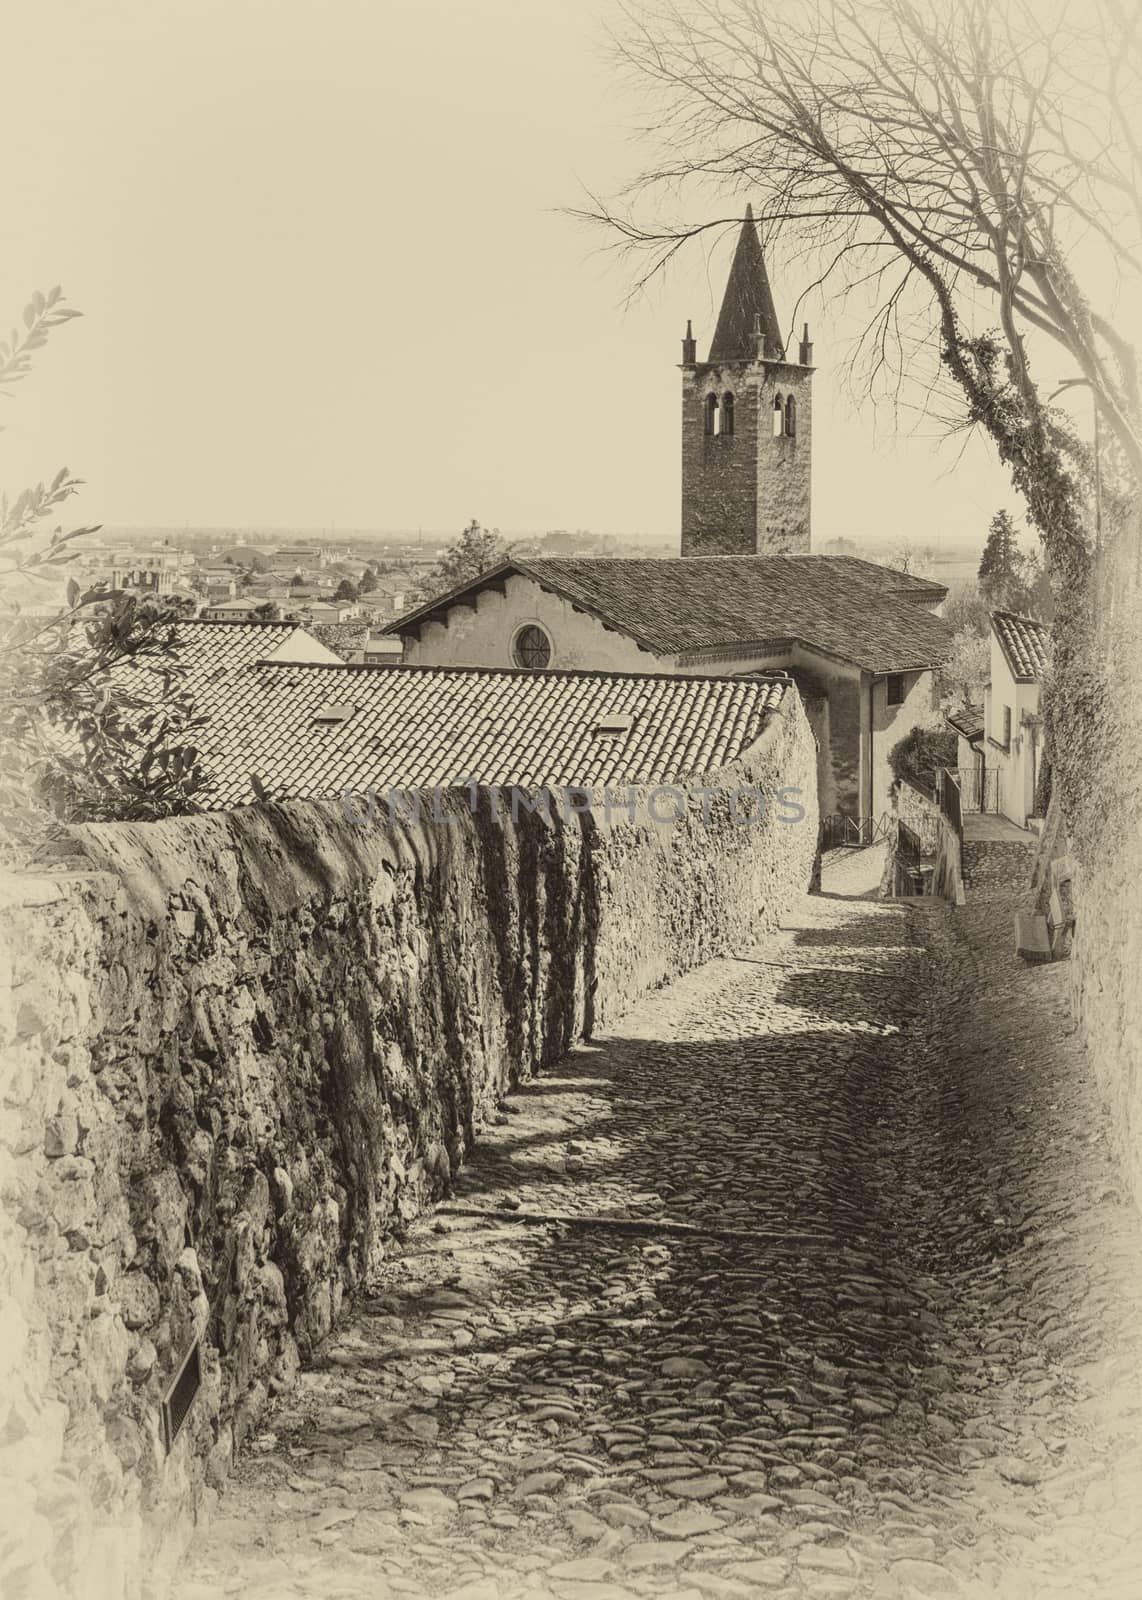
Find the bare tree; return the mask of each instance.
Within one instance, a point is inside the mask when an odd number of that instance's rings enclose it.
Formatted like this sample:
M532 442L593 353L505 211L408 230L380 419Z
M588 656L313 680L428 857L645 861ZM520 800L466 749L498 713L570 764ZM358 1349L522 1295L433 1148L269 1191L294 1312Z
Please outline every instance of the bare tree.
M1138 516L1142 437L1137 354L1116 323L1114 297L1137 302L1142 262L1142 0L685 0L623 0L624 24L615 41L622 60L648 91L655 158L622 196L577 213L615 233L618 249L641 256L636 288L664 270L687 242L736 225L747 198L767 235L777 233L813 266L811 285L867 304L863 379L957 428L982 426L991 437L1043 541L1047 573L1056 598L1052 669L1044 701L1047 743L1063 807L1076 838L1093 842L1109 813L1096 797L1091 774L1111 770L1126 737L1112 687L1111 651L1130 648L1130 619L1119 606L1124 571L1142 584L1142 534ZM1103 448L1090 449L1036 381L1033 366L1090 390ZM1098 579L1098 527L1113 556ZM654 215L666 203L684 208L681 221Z
M663 223L642 220L660 195L707 210L716 194L752 199L763 231L777 228L815 263L815 283L868 299L871 308L862 344L876 378L888 378L897 396L918 377L929 411L953 392L958 423L983 424L1009 467L1050 550L1084 552L1091 457L1064 416L1042 397L1032 376L1032 355L1053 345L1077 378L1090 387L1108 438L1116 444L1130 489L1142 476L1137 356L1100 297L1109 272L1129 288L1142 273L1142 145L1132 117L1142 98L1142 0L782 0L628 0L617 48L652 96L657 158L619 200L579 213L618 231L620 247L646 253L638 284L660 272L687 241L737 221L726 215Z

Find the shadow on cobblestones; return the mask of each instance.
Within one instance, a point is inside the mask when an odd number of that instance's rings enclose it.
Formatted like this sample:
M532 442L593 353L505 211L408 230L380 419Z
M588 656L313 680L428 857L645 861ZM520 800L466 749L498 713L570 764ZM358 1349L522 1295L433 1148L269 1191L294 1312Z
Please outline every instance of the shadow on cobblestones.
M572 1051L553 1077L520 1087L458 1178L453 1200L416 1226L374 1292L350 1317L240 1467L179 1594L181 1600L231 1592L252 1596L449 1596L451 1600L901 1596L1130 1596L1142 1594L1142 1445L1139 1441L1140 1226L1114 1178L1100 1115L1067 1023L1063 969L1024 969L1009 953L1010 910L820 898L807 900L787 931L650 997L609 1036Z

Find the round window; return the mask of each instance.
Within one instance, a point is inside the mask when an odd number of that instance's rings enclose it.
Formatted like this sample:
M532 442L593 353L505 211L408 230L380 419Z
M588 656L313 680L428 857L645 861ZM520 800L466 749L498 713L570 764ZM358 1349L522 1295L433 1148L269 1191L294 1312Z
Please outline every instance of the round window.
M518 666L531 669L543 669L549 665L552 652L550 639L543 629L536 625L526 625L516 636L513 651L515 661Z

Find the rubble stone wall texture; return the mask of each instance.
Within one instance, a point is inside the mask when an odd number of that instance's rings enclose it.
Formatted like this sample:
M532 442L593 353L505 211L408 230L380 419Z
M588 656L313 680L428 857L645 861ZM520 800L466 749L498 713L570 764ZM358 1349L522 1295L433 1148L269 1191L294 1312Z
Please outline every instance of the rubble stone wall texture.
M767 365L760 389L757 430L758 520L756 551L763 555L784 552L809 553L811 540L812 370L791 365ZM779 397L784 404L792 397L796 410L795 435L773 435L773 407Z
M892 794L892 808L897 816L919 837L924 855L930 855L936 852L940 826L940 813L938 804L933 797L926 794L905 779L900 779Z
M758 552L759 434L759 384L753 364L738 362L722 366L706 364L683 371L681 555L685 556L752 555ZM709 434L706 430L706 397L716 395L721 403L727 393L734 394L734 424L732 433Z
M1 907L11 1003L4 1012L0 1314L4 1360L0 1498L9 1514L0 1543L0 1593L105 1600L158 1593L260 1410L328 1333L344 1303L369 1280L404 1226L442 1190L503 1093L659 984L771 927L811 879L817 848L814 744L800 703L794 697L740 764L706 781L731 790L750 783L771 799L762 823L719 796L672 827L650 821L644 792L633 821L601 816L493 815L494 794L444 796L444 820L352 822L336 802L299 803L148 824L94 825L73 830L79 863L6 880ZM193 1339L201 1340L202 1385L168 1457L160 1428L160 1400ZM799 789L803 820L773 802L781 788Z
M936 846L936 857L931 880L930 891L932 895L953 903L961 903L964 895L962 850L959 837L955 829L940 815L937 823Z
M811 514L811 370L783 363L737 362L702 364L683 370L682 417L682 555L690 556L809 553ZM734 395L734 429L731 435L706 432L706 403L711 394L722 400L727 392ZM797 413L794 436L773 435L774 401L793 397Z
M1098 767L1086 780L1097 795L1102 826L1074 840L1076 931L1072 949L1073 995L1077 1022L1085 1041L1089 1060L1111 1114L1121 1165L1138 1205L1142 1206L1142 957L1142 675L1142 631L1138 619L1139 597L1132 541L1123 545L1119 570L1108 575L1110 599L1101 612L1099 646L1110 691L1106 707L1098 707L1107 721L1104 729L1090 729L1091 706L1075 695L1073 707L1062 707L1060 733L1068 733L1068 710L1077 731L1102 752ZM1069 684L1055 690L1065 695Z

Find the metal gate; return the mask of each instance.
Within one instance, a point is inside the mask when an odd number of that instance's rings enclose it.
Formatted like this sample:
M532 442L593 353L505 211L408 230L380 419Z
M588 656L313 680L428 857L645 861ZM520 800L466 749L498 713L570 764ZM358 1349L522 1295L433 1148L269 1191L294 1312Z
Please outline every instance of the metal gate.
M949 769L958 782L962 811L998 813L1000 798L999 784L1000 774L998 767L985 768L981 763L970 767Z
M886 812L878 819L871 816L861 817L845 813L838 813L826 816L821 820L821 849L826 850L844 847L863 847L871 845L889 837L893 830L895 820L892 814Z

